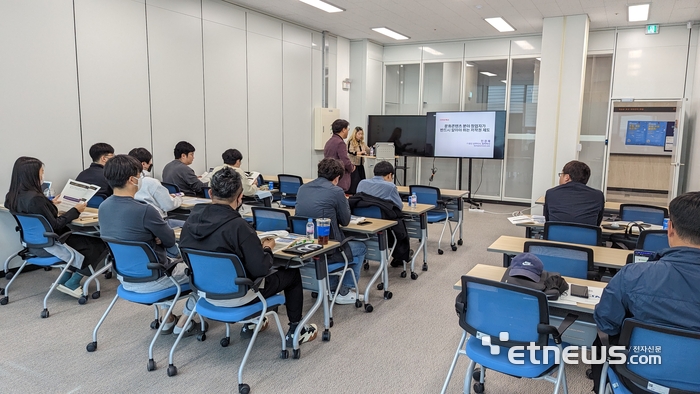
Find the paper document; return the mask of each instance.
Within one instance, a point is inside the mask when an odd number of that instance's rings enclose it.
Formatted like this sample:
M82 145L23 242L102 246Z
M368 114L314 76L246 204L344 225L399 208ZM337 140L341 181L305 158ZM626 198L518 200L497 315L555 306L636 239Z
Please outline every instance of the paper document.
M246 173L249 184L257 184L258 177L261 175L259 172L244 172Z
M98 217L98 213L90 212L83 212L81 213L80 214L80 219L93 219Z
M557 304L557 303L562 304L574 305L578 303L581 303L593 305L597 305L600 300L603 290L603 288L595 287L588 286L588 299L583 298L569 295L568 291L563 293L558 300L554 301L549 301L550 303Z
M352 215L351 217L350 224L358 224L362 223L366 221L366 218L364 217Z
M536 215L522 215L518 216L508 217L508 220L513 224L543 224L545 221L544 216Z
M69 179L62 191L60 196L61 202L57 207L60 212L66 212L82 201L86 202L89 201L96 193L101 188L98 186L76 181L72 179Z

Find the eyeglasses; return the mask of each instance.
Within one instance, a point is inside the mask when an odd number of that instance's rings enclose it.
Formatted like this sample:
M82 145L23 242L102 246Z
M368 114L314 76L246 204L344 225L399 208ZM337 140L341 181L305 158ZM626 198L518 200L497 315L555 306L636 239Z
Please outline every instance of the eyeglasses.
M559 175L557 176L561 177L566 174L562 172L561 172L557 174Z

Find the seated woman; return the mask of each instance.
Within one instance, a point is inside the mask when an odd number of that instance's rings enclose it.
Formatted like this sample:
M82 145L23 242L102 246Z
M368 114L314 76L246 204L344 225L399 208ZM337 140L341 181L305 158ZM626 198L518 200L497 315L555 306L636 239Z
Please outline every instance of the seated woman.
M20 157L14 163L9 191L6 196L4 206L13 213L34 214L42 215L49 223L56 234L60 235L69 231L68 224L79 217L86 207L85 201L80 203L60 216L57 207L61 201L58 195L51 202L42 192L41 185L43 181L44 167L40 160L30 157ZM79 253L78 260L82 259L81 269L77 271L72 266L59 281L58 290L80 299L83 289L80 285L83 276L90 276L89 266L94 267L106 257L107 249L105 245L99 238L72 234L66 239L66 244ZM29 252L40 257L48 257L54 254L44 249L30 249Z

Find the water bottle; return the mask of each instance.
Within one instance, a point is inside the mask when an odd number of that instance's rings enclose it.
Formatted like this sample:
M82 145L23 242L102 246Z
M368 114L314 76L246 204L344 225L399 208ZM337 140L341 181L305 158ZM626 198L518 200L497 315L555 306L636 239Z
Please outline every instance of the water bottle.
M310 217L306 225L306 238L311 240L314 239L314 224L312 219Z
M372 147L374 146L370 147L369 156L374 156L374 147Z
M270 181L268 185L268 190L271 191L274 189L274 182L272 181Z
M417 197L414 191L411 196L410 206L415 208L417 205Z

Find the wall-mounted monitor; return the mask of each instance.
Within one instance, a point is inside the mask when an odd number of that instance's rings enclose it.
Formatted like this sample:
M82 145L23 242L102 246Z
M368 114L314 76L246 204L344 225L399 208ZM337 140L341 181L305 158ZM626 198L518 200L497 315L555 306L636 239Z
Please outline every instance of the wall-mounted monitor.
M426 116L418 115L370 115L367 128L368 144L371 146L378 142L393 142L395 146L395 154L401 156L426 156L426 133L427 129L426 120Z
M427 121L426 156L461 158L504 159L506 116L506 111L470 111L468 112L427 112Z

